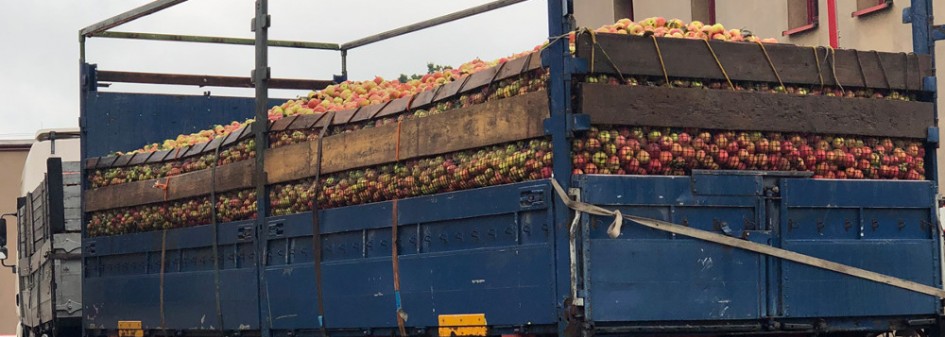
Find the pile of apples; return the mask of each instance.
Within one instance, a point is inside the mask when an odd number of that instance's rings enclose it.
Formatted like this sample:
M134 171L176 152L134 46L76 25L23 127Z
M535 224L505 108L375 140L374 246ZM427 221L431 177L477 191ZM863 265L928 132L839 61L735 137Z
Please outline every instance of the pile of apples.
M146 205L96 212L91 214L87 229L90 236L94 237L116 235L140 232L197 226L211 223L211 204L209 196L185 200L169 202L161 204ZM223 193L219 195L216 205L218 221L221 223L255 218L256 214L255 191L248 190Z
M593 128L582 137L574 140L572 146L573 174L687 175L694 169L719 170L803 171L813 172L815 178L840 179L890 179L925 180L925 148L916 140L864 137L850 137L770 132L744 132L690 129L674 129L618 126Z
M476 59L456 67L435 71L420 78L402 83L398 80L386 80L380 77L365 81L348 81L311 92L305 97L301 97L270 109L268 115L270 120L278 120L286 116L312 114L353 109L373 104L378 104L402 97L407 97L465 77L482 70L541 50L548 42L538 46L529 51L490 61ZM708 39L728 41L755 41L777 43L775 39L761 39L739 29L726 30L722 24L705 25L698 21L685 23L678 19L667 19L660 17L653 17L637 22L627 19L622 19L613 24L600 27L595 31L603 33L642 35L652 32L655 37ZM253 120L248 120L241 123L235 121L226 125L219 125L211 129L148 145L128 153L167 150L211 140L216 137L222 137ZM575 32L571 32L569 36L572 51L574 50ZM500 92L498 97L509 96L507 92Z
M545 69L538 69L533 71L486 86L479 90L465 93L454 99L436 103L429 107L407 111L403 113L372 120L335 126L329 129L326 135L333 135L351 132L362 129L394 124L398 122L435 115L458 108L463 108L489 101L520 95L531 92L544 90L549 72ZM316 141L321 130L312 128L304 130L287 130L270 133L270 146L274 148L297 143Z
M220 150L219 157L212 152L178 161L172 161L150 164L142 164L124 167L118 167L92 170L88 175L89 184L91 188L96 188L138 181L170 177L185 173L202 170L212 167L215 159L218 166L249 159L255 158L255 139L249 138L235 143Z
M695 39L740 42L751 42L778 43L777 39L771 38L760 38L753 35L748 31L737 29L727 30L722 24L718 23L711 25L707 25L699 21L693 21L686 23L679 19L668 19L661 17L652 17L636 22L626 18L622 19L611 25L605 25L595 30L594 32L642 36L650 33L657 37Z
M727 82L714 80L680 79L671 79L667 86L663 78L633 76L622 79L611 75L600 74L587 76L585 80L589 83L598 83L614 85L641 86L665 86L677 88L715 89L780 94L788 94L802 96L819 96L853 98L867 98L906 101L918 101L918 95L914 92L902 92L894 90L887 90L868 88L809 85L779 85L775 83L735 81L733 83L734 88L730 88Z
M314 179L307 179L297 182L273 186L271 193L271 204L273 215L291 214L310 210L315 196L320 207L327 208L346 206L453 191L547 178L551 176L552 153L550 140L537 139L481 149L464 151L428 158L412 160L402 163L348 171L330 175L321 179L319 194L315 192Z
M271 215L284 215L310 211L316 197L321 208L330 208L447 192L551 177L551 142L544 138L414 160L333 174L322 178L319 193L315 193L314 178L290 183L274 185L270 191ZM91 236L103 236L210 224L211 218L209 196L187 200L102 211L92 213L88 228ZM228 222L256 218L256 194L252 189L219 194L216 205L218 222Z

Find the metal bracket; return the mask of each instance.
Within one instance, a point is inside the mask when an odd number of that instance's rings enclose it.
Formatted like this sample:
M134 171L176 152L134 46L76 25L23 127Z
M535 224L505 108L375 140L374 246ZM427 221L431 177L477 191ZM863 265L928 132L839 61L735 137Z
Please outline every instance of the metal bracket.
M578 58L568 58L566 64L570 69L572 74L579 75L587 74L589 70L589 61L584 58Z
M936 91L937 87L937 80L936 76L927 76L922 79L924 80L922 84L924 92L925 91L930 91L928 92Z
M251 19L251 31L256 33L256 29L261 27L262 28L269 28L271 24L271 15L267 14L263 20L264 21L259 23L262 25L257 25L257 19L255 18Z
M931 37L932 41L934 41L945 40L945 26L941 25L934 25L931 29Z
M570 114L567 127L569 132L582 131L588 131L591 127L591 119L589 115L585 114ZM551 118L547 118L543 120L543 127L546 135L552 135L554 128L554 120Z
M929 127L927 133L927 142L933 144L938 144L940 135L939 134L939 129L936 127Z
M520 195L520 206L524 208L529 207L540 206L544 204L545 200L545 194L543 190L528 190L526 191L522 191Z
M253 84L256 84L259 79L261 79L267 81L271 79L271 67L266 67L264 72L261 77L262 78L257 78L257 73L255 69L251 71L251 80Z
M907 24L908 24L912 23L913 19L912 14L912 7L904 7L902 11L902 23Z

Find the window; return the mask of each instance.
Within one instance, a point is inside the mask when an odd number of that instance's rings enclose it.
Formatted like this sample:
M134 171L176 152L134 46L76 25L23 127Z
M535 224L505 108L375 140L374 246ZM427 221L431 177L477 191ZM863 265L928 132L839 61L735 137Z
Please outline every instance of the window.
M891 0L857 0L857 10L851 13L851 17L857 17L864 16L869 14L878 12L892 7L893 1Z
M633 0L614 0L614 17L615 21L620 19L627 18L631 20L635 20L633 10Z
M716 0L691 0L691 12L692 20L697 20L702 22L706 24L715 24L717 19L716 18Z
M783 37L811 30L816 28L818 24L818 5L816 0L787 0L788 10L788 25L789 29L782 32Z

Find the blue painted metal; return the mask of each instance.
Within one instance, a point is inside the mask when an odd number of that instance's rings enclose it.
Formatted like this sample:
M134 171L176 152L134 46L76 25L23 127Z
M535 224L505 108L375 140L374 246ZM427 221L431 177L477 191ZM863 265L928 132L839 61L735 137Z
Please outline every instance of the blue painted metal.
M408 328L437 327L437 314L485 313L490 325L515 326L527 321L535 325L553 326L556 322L555 302L547 280L554 269L550 196L548 182L532 182L400 200L398 206L400 214L399 225L401 295L404 309L409 313ZM331 322L330 329L395 328L396 322L390 308L394 295L390 271L391 201L321 211L325 306L327 321ZM273 303L273 330L315 329L314 288L306 285L313 284L310 213L271 218L269 224L285 224L283 235L268 238L266 272L269 294ZM546 202L522 203L519 198L536 190ZM494 305L500 298L503 305Z
M912 28L913 48L915 53L932 55L934 52L933 40L931 38L932 16L932 0L911 0L911 6L903 10L903 22L911 24Z
M940 25L936 25L932 27L931 36L932 41L936 41L945 40L945 26Z
M933 221L935 191L931 182L853 181L834 181L801 179L789 180L779 182L783 200L780 205L782 248L921 283L941 287L937 248L940 243L940 231ZM782 265L782 316L789 317L933 315L941 312L939 299L868 281L846 277L839 277L830 272L785 261Z
M142 320L145 329L157 329L160 324L158 309L162 232L158 231L112 237L88 238L83 239L84 296L85 325L114 330L119 320ZM220 329L220 324L216 318L213 263L211 244L212 230L209 225L168 231L166 245L166 269L164 274L166 327L173 330L184 329ZM236 330L243 328L258 329L259 323L255 310L244 310L257 307L255 249L252 236L242 238L239 231L252 223L243 222L220 225L221 287L221 295L225 329Z
M719 233L727 226L735 236L934 286L941 286L938 252L941 237L935 224L934 187L930 181L830 181L791 176L713 173L682 177L647 177L575 176L585 202L608 206L629 214L650 217ZM621 236L614 240L604 234L610 218L584 217L584 290L587 294L585 316L595 325L619 330L654 329L652 321L661 321L661 328L681 327L696 321L705 324L732 324L742 320L761 322L765 320L822 319L829 325L841 325L841 321L864 317L933 317L941 313L937 298L797 264L778 261L755 254L625 223Z
M569 187L571 172L570 147L571 127L570 115L572 111L571 102L571 84L572 77L570 63L571 57L566 34L573 30L573 7L572 0L548 0L548 30L550 43L542 53L542 64L549 69L548 89L550 114L546 122L546 129L552 140L553 152L553 178L562 186ZM554 300L557 309L562 312L571 312L573 308L565 307L571 297L571 261L569 253L569 211L561 201L555 198L554 203L554 238L555 266L553 270ZM567 319L561 319L558 324L558 334L564 336L569 323Z
M81 126L84 133L83 145L85 148L83 158L103 156L115 151L133 150L147 144L173 138L180 134L197 132L215 124L226 123L230 121L243 121L254 116L253 108L254 100L250 98L232 97L146 94L104 92L88 90L83 92L84 103L81 109ZM94 66L89 64L86 68L87 76L94 76ZM280 104L286 100L274 100L273 104Z

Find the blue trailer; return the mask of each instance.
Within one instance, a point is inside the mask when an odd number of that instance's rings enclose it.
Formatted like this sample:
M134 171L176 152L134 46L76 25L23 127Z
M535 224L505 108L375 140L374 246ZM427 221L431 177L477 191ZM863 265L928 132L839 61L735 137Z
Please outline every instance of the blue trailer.
M796 334L867 335L893 331L919 331L924 335L942 335L942 302L940 297L771 256L626 222L615 239L606 232L614 217L576 213L558 196L551 180L539 180L305 213L137 234L83 238L83 275L84 333L88 336L145 335L303 336L474 335L666 335ZM586 70L583 61L568 54L566 39L553 39L570 31L571 1L549 1L549 34L553 41L541 58L551 75L548 90L550 113L544 126L554 145L554 180L578 201L629 214L687 226L854 267L935 288L942 288L941 234L936 213L937 174L924 181L849 181L813 179L805 175L765 172L699 171L685 177L572 175L569 138L589 122L573 113L571 77ZM264 91L254 98L134 94L97 91L98 83L132 78L127 74L108 72L104 78L94 65L82 63L83 160L200 129L215 122L260 116L271 102ZM912 23L916 53L932 54L931 0L914 0L903 16ZM265 83L265 20L257 19L257 55L263 59L255 83ZM929 125L928 164L935 168L935 125ZM398 245L398 273L392 273L392 245ZM266 18L265 0L259 0L257 18ZM173 5L174 1L156 1L157 7ZM167 82L183 83L180 77L165 77Z

